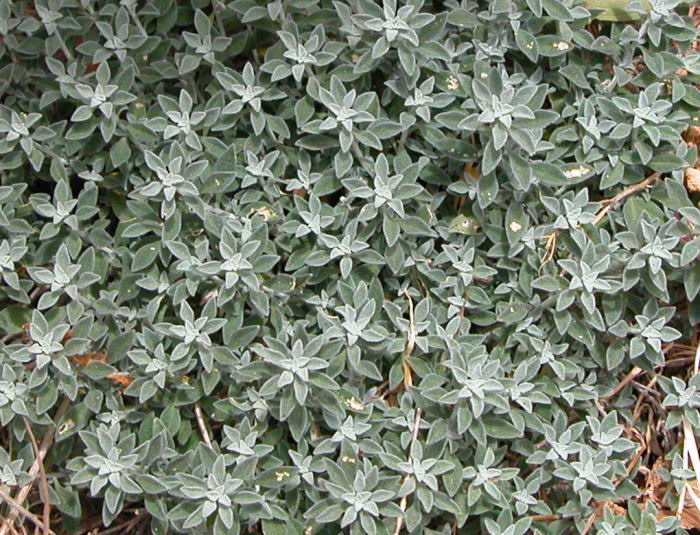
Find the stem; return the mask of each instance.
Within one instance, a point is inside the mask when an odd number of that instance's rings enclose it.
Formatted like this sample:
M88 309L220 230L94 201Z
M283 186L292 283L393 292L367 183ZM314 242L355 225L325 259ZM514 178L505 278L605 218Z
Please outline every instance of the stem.
M412 130L412 126L407 128L401 133L401 134L398 145L398 151L403 150L405 145L405 143L410 132Z
M221 16L221 9L222 5L219 0L214 0L212 4L212 10L214 15L216 26L221 36L226 36L225 28Z
M57 38L61 49L65 55L68 61L72 61L75 59L74 58L72 54L69 50L63 38L58 30L57 31L56 29L55 34Z
M371 160L364 154L362 152L356 139L353 139L351 147L353 152L358 159L360 163L364 162L370 165L372 164Z
M145 29L135 12L135 10L132 5L132 7L133 8L129 9L129 13L134 23L137 27L141 33L142 35L147 36L147 33Z

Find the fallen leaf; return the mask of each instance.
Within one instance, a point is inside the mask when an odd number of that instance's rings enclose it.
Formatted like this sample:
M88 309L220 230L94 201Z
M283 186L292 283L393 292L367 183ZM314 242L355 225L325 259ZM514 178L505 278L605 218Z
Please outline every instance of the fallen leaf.
M106 377L111 380L120 386L124 389L130 385L134 380L134 378L128 375L120 373L112 373Z
M696 145L700 145L700 127L694 126L688 126L682 135L683 135L684 140L688 143Z
M61 341L61 344L64 345L73 337L73 333L72 329L69 329L65 334Z
M86 365L93 361L106 362L107 358L107 354L105 350L100 350L83 354L79 354L70 356L70 360L76 364L82 366Z
M687 190L692 193L699 192L700 190L700 169L692 167L686 169L685 174L685 185Z
M667 468L669 464L664 457L659 457L654 463L651 468L645 467L640 468L640 472L645 473L645 480L642 495L648 500L652 501L657 508L664 509L664 497L666 493L667 487L661 478L658 473L659 470Z
M688 482L688 487L686 490L684 503L680 518L681 526L686 529L700 529L700 513L693 499L690 495L691 490L696 496L700 496L700 491L697 481ZM657 519L659 519L670 516L676 516L676 512L668 509L662 509L657 512Z
M598 516L602 516L605 508L610 509L613 514L619 516L626 515L627 511L626 508L608 499L603 501L598 504L597 511Z

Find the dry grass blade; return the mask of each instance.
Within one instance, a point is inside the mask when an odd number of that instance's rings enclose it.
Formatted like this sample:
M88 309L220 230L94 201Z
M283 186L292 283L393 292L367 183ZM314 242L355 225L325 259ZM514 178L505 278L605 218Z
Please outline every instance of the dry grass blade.
M695 473L696 481L700 482L700 456L698 452L697 441L690 423L684 416L682 422L684 439L683 452L683 465L684 469L688 470L692 461L693 469ZM691 498L695 498L695 494L690 488L686 479L683 485L680 496L676 516L680 519L682 517L686 493L690 492ZM697 374L700 367L700 342L696 350L694 362L694 374ZM696 506L700 512L700 508L696 503Z
M54 534L48 525L44 525L39 519L10 496L0 489L0 498L8 504L16 514L17 517L20 514L26 518L45 533L50 535ZM7 526L9 530L12 529L12 525L8 525L10 521L9 519L10 515L8 515L7 521L3 528Z
M140 524L147 518L147 513L143 510L135 510L135 517L121 524L114 526L103 531L101 531L96 535L110 535L115 533L124 534L136 526Z
M42 517L44 526L43 531L44 535L48 535L49 532L51 508L49 494L49 489L43 459L40 459L40 450L36 438L33 433L31 426L27 419L23 418L24 425L29 436L39 468L40 484L40 496L43 503L43 515Z
M545 251L540 261L540 271L542 267L553 259L556 249L557 240L559 229L556 229L550 234L542 237L542 239L547 239L544 247Z
M412 443L416 441L417 439L420 426L420 422L422 413L422 409L416 409L416 413L412 435ZM393 535L398 535L401 531L403 524L403 518L399 517L397 520ZM400 503L400 510L405 511L407 507L407 496L402 496ZM408 475L404 478L404 482L412 476Z
M403 291L408 300L409 306L409 326L407 339L404 351L402 355L402 367L404 375L404 386L407 387L413 385L411 365L407 361L407 359L412 353L415 346L416 335L415 326L414 309L413 302L407 289Z
M28 473L32 480L20 489L13 501L15 503L20 506L23 504L32 488L34 479L40 472L45 457L54 440L56 425L67 411L70 406L70 400L66 397L59 407L54 419L54 425L49 428L45 433L43 437L35 460ZM13 507L6 519L7 521L0 529L0 535L6 535L8 531L12 528L13 523L20 514L18 509Z

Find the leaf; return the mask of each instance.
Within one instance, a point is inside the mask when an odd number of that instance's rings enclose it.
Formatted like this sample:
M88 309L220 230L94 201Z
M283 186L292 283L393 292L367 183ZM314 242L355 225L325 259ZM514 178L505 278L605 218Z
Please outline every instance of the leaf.
M160 250L160 246L154 243L149 243L139 248L134 254L131 264L131 271L140 271L151 265L155 260Z
M123 164L127 162L131 156L131 150L128 143L126 138L122 138L110 148L110 156L112 163L114 167L119 167Z
M134 336L132 332L125 332L111 339L107 348L107 354L111 356L114 360L119 360L125 356L132 346Z
M461 214L452 219L449 226L449 232L468 235L475 235L478 231L480 226L477 220L474 217Z
M639 20L641 14L628 10L630 0L584 0L583 6L592 11L596 19L601 21L622 22L627 22ZM648 0L641 0L641 5L648 10L649 6Z
M535 62L538 60L539 52L539 46L534 36L525 30L521 29L515 33L516 43L521 52L523 52L530 61Z
M685 167L686 163L685 160L673 154L667 153L663 153L654 155L648 165L655 171L664 173L674 171Z

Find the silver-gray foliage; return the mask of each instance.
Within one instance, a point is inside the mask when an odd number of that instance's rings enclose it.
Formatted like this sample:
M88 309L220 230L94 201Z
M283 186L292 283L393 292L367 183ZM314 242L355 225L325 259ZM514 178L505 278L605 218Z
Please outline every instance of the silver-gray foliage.
M629 1L630 22L613 22L578 0L146 0L0 0L0 328L5 337L0 353L1 486L12 491L28 483L32 456L25 421L40 435L56 426L55 442L45 463L55 512L69 532L99 503L105 526L119 521L124 508L146 508L152 533L369 534L556 534L582 531L602 503L618 503L627 514L602 513L592 528L600 533L643 534L681 530L673 517L656 521L656 505L642 500L634 457L649 426L665 433L660 446L669 463L667 507L674 510L687 472L676 440L683 417L699 433L700 381L678 368L664 369L667 343L689 338L700 319L700 212L683 185L683 170L695 163L697 152L680 134L698 121L700 60L688 6L678 0ZM606 397L635 365L654 379L660 395L630 384ZM641 395L652 396L648 411L634 412Z

